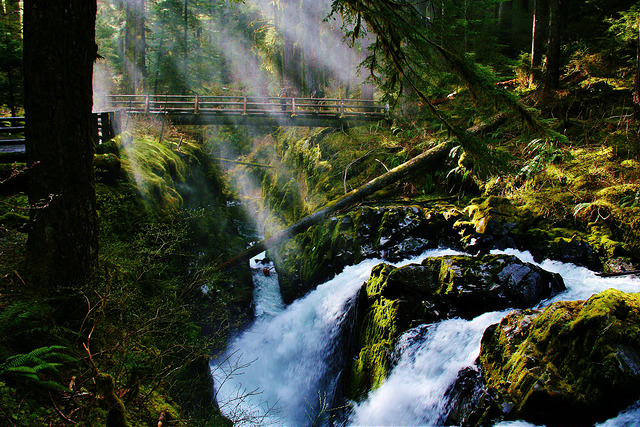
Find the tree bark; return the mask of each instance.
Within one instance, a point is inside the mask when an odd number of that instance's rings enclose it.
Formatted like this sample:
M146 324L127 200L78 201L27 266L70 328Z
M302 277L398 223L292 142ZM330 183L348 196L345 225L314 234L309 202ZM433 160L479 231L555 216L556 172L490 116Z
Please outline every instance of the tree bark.
M512 0L501 2L498 6L498 41L504 46L503 51L510 56L514 53L511 52L513 44L513 7Z
M127 93L133 94L144 92L143 88L146 77L146 37L145 33L146 19L146 0L130 0L125 3L125 17L126 21L125 28L125 78L123 90Z
M545 92L555 91L559 89L560 72L561 18L561 12L562 0L550 0L549 36L547 55L547 67L545 85Z
M97 263L98 248L95 185L92 165L94 145L91 135L92 93L92 72L97 53L95 36L96 0L24 0L24 67L27 157L30 168L28 180L28 196L30 204L39 207L31 209L27 250L35 273L34 279L49 287L70 286L84 282L91 276Z
M21 89L22 85L17 82L22 79L21 70L21 52L22 48L21 43L21 31L22 27L20 3L18 0L6 0L2 2L2 22L0 25L2 32L3 45L0 49L3 59L3 71L6 72L8 85L6 102L11 111L11 114L14 118L18 113L18 107L22 105L22 96Z
M543 49L545 41L546 27L546 23L548 16L548 0L534 0L534 11L532 27L531 67L538 67L542 64Z
M634 114L634 118L636 121L640 120L640 18L638 18L638 38L636 42L636 58L634 82L633 102Z

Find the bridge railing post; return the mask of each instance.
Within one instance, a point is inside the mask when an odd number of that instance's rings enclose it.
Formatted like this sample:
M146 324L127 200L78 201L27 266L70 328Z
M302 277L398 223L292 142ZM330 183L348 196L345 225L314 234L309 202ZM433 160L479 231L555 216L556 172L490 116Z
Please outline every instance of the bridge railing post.
M194 114L198 114L199 112L199 99L198 95L195 95L194 108Z
M146 95L145 98L145 113L149 114L150 108L149 95Z
M345 111L345 106L344 99L341 98L340 102L339 111L341 116L343 116Z
M245 115L247 114L247 98L245 95L243 98L243 110L242 114Z
M296 107L295 98L292 98L292 116L295 116L296 114Z

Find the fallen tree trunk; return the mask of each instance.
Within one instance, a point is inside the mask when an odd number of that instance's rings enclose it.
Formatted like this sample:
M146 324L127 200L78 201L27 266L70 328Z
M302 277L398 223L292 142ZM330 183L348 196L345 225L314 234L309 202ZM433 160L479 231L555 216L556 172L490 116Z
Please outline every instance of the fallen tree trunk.
M242 253L219 265L217 269L226 269L234 267L266 250L287 240L321 221L332 213L356 203L391 184L396 182L425 167L430 163L439 161L448 155L454 144L453 139L440 144L402 164L382 175L353 190L337 200L329 204L324 208L304 218L295 224L274 235L255 244Z
M438 162L446 157L455 144L453 139L444 142L422 153L408 161L392 169L386 173L349 192L339 199L330 203L322 209L304 218L298 222L274 235L255 244L245 251L221 264L216 268L221 269L228 269L236 266L263 252L269 248L276 246L304 231L311 226L319 223L330 214L361 201L372 194L421 170L430 164ZM506 120L507 114L501 113L492 118L487 124L477 125L467 131L473 134L478 134L497 126Z

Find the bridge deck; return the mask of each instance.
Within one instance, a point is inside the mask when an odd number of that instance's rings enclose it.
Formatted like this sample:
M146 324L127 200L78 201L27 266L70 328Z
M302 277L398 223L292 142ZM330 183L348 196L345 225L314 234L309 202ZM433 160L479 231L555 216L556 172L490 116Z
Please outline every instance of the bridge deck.
M111 108L124 110L133 114L164 115L176 125L204 125L227 124L261 126L295 126L324 127L354 125L388 119L388 104L377 101L365 100L318 98L295 98L228 96L200 96L156 95L110 95L108 99Z

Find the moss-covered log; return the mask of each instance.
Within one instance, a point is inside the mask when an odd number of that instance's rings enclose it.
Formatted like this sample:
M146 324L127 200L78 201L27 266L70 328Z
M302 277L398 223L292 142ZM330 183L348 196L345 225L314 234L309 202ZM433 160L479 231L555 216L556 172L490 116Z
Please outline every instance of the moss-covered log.
M268 249L281 243L321 221L332 213L350 206L364 199L374 193L413 174L426 167L443 159L454 146L454 141L450 140L439 144L384 174L351 191L339 199L329 204L324 208L304 218L295 224L272 236L257 243L244 252L218 266L219 270L233 267Z
M331 214L361 201L372 194L417 172L424 169L431 164L435 164L444 158L456 144L456 140L452 139L441 143L406 162L390 170L386 173L353 190L334 202L329 203L326 207L315 213L304 218L295 224L280 232L268 238L257 243L244 252L218 266L219 269L232 268L270 248L278 245L318 223ZM467 129L469 135L478 135L496 128L508 118L507 114L500 112L487 121Z

